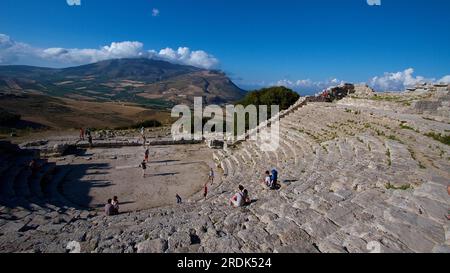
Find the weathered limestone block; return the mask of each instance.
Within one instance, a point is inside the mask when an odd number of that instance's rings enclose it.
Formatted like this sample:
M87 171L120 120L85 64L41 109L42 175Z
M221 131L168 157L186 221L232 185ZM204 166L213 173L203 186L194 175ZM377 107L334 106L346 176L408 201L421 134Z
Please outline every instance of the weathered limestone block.
M137 245L137 253L164 253L168 248L168 243L166 240L159 238L160 239L148 240L147 240L138 244Z
M289 245L277 246L275 247L274 252L275 253L318 253L319 251L313 244L303 241L294 241L295 242L291 242Z
M377 228L397 239L400 242L413 251L422 253L425 252L430 252L434 248L435 244L427 235L417 229L413 226L395 222L377 220L376 224Z
M339 228L336 224L332 223L329 219L322 216L317 219L307 223L302 226L302 228L316 240L320 240L324 238L338 230Z
M220 237L212 237L203 243L202 244L204 247L205 252L210 253L240 253L243 251L241 250L242 246L241 243L234 237L230 235L224 235Z
M363 208L353 203L348 202L346 203L339 204L334 206L327 212L326 217L341 226L345 226L350 225L356 221L358 220L357 217L357 212L362 212Z
M412 226L416 229L420 231L428 238L433 241L437 243L445 241L445 231L441 224L430 219L408 211L393 207L385 211L385 219L392 222L396 223L400 223Z
M268 249L268 247L266 246L262 248L262 244L267 236L269 235L265 230L260 227L256 226L254 226L254 227L237 232L236 237L241 239L244 243L245 241L245 246L251 251L249 252L259 251L263 251Z
M176 232L170 236L168 240L168 251L172 252L176 250L177 248L188 247L191 245L191 237L189 233L187 232Z
M437 184L432 182L428 182L423 184L414 191L415 196L428 198L432 200L438 201L442 203L448 203L449 198L446 187L440 184Z

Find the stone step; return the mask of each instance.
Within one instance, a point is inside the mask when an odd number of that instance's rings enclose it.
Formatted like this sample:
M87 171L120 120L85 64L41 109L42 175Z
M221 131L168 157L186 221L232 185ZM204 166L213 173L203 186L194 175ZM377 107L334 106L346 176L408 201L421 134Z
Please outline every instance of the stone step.
M0 181L2 187L0 192L5 193L10 197L14 197L16 194L15 188L16 186L16 180L20 179L23 172L28 169L28 163L31 161L32 157L25 154L19 155L15 158L10 160L13 163L7 172L3 173L0 177Z
M0 194L2 197L7 199L12 198L15 196L14 185L14 181L15 179L20 173L23 168L20 163L18 164L17 165L15 161L8 169L3 172L0 178Z
M83 209L69 200L61 194L60 190L64 181L65 177L69 174L71 170L70 166L65 165L63 166L56 166L51 178L49 182L43 188L43 193L45 198L51 203L55 204L59 207L66 208L70 208Z
M250 164L250 166L254 167L257 162L250 152L248 150L246 146L244 147L242 147L241 150L249 164Z
M27 167L22 169L20 174L16 177L16 179L14 183L14 187L15 195L20 198L25 198L26 196L30 196L29 180L32 174L31 169Z
M234 175L234 171L233 166L230 159L229 158L225 158L223 161L224 163L223 167L225 168L226 172L224 170L224 175L225 173L227 177L228 176L232 177Z
M29 179L30 191L31 195L40 199L44 198L44 195L42 189L42 184L47 177L51 175L54 170L55 166L53 163L48 163L45 161L41 161L41 170L36 174Z
M16 158L9 154L1 154L0 157L0 177L4 175L2 174L9 169L12 166L15 159Z
M295 147L295 149L297 152L299 156L299 158L305 158L306 155L311 153L311 149L309 145L301 140L300 138L295 135L295 134L288 131L283 131L283 137L291 142L293 147Z

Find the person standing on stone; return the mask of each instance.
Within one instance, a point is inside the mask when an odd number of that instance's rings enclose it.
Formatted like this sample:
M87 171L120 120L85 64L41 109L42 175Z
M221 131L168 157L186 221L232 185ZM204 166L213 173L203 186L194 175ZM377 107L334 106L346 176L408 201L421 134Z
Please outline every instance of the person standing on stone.
M209 180L208 180L211 184L212 185L214 181L214 172L213 168L211 168L209 174Z
M144 159L148 164L149 158L149 148L147 147L144 154Z
M205 183L204 188L204 195L203 193L205 200L207 198L208 190L208 183Z
M29 167L31 171L31 176L34 177L38 172L40 168L40 167L36 160L34 159L33 158L29 164Z
M146 171L147 167L146 162L144 159L140 165L141 170L142 169L143 178L147 177L146 176Z
M89 147L92 148L93 146L93 140L91 134L89 133L88 137Z
M80 128L80 131L79 140L84 141L85 137L85 133L83 128Z
M145 146L146 142L145 129L144 127L141 127L140 131L141 137L143 141L143 145Z

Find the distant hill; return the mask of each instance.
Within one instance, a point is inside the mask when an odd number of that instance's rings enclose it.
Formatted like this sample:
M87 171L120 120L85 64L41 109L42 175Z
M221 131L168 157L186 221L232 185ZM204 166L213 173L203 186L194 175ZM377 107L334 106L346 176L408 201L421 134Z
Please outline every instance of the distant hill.
M0 66L0 92L25 93L40 94L55 97L62 97L80 100L100 102L121 102L134 103L152 108L166 108L179 103L192 104L194 96L202 96L206 103L229 103L240 100L246 93L239 88L222 72L202 69L190 66L174 64L163 61L137 58L135 59L116 59L75 67L57 69L27 66Z

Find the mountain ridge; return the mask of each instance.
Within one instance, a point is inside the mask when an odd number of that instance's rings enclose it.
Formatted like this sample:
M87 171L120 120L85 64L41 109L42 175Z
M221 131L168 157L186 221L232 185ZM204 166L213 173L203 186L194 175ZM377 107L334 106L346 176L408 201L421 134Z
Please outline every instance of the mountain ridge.
M58 97L65 97L91 101L119 101L135 103L151 107L157 105L167 107L178 103L192 104L193 97L200 96L208 103L230 103L241 99L246 92L238 87L222 71L203 69L191 66L176 64L164 61L141 58L126 58L124 59L113 59L85 65L65 68L51 68L19 65L5 66L0 66L0 92L29 92Z

